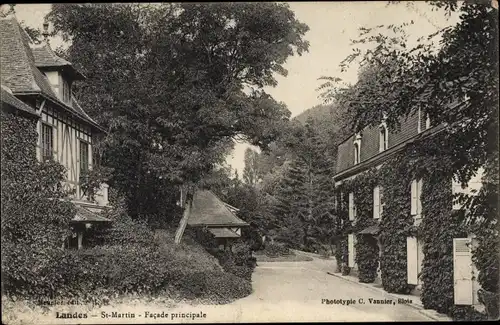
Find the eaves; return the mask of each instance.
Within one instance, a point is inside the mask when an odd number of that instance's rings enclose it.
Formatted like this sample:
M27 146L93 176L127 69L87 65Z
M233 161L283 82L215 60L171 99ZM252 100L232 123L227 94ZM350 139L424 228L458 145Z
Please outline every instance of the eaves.
M419 141L439 133L445 129L445 126L441 124L435 127L429 129L419 134L418 135L400 143L374 156L367 160L360 163L333 176L334 181L337 182L349 177L360 173L373 167L377 166L386 161L392 157L397 153L402 151L407 145L416 141Z

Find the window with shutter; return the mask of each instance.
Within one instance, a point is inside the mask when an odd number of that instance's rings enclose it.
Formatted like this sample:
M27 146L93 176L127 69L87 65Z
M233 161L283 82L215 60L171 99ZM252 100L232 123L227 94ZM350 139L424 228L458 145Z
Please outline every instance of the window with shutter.
M453 260L454 292L454 301L456 305L473 305L473 283L472 279L473 275L472 257L471 250L471 238L453 238Z
M373 191L373 203L374 201L373 210L373 217L376 219L380 218L380 190L379 186L376 186Z
M349 194L348 210L349 214L349 220L351 220L351 221L355 219L355 215L354 200L354 195L352 192L350 193Z
M353 234L348 234L348 266L350 267L354 267L355 263L355 253L356 255L355 248L355 235Z
M419 179L417 182L417 198L416 196L417 204L417 209L416 218L418 219L422 218L422 179Z
M414 179L411 183L411 215L415 216L417 213L417 181L415 180Z
M380 186L379 189L379 216L381 219L383 215L384 205L385 205L383 195L384 190L383 187Z
M414 237L407 237L407 278L408 284L418 285L418 256L417 239Z

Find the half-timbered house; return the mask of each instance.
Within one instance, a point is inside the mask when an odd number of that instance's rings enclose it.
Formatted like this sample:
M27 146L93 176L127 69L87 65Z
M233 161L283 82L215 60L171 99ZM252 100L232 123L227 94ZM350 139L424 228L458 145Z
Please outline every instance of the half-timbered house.
M0 29L1 37L0 48L1 60L2 110L6 101L15 101L16 105L37 116L37 125L38 137L36 156L41 162L51 158L63 165L67 171L67 176L63 186L72 193L70 198L77 206L77 212L73 224L78 233L78 246L81 247L83 232L96 223L108 222L109 220L98 215L101 210L108 205L108 186L103 183L93 202L89 200L81 187L82 175L93 167L93 141L105 132L81 107L72 92L72 84L86 78L71 63L56 55L49 45L46 32L48 25L44 24L46 40L37 46L12 14L0 19Z

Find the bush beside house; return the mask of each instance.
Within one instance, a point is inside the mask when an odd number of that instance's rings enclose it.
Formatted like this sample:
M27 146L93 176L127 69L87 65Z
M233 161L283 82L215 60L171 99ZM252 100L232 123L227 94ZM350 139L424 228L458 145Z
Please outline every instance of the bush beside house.
M3 292L9 297L25 298L36 301L59 298L77 298L81 301L102 302L117 295L134 293L152 295L173 293L184 298L198 298L209 299L216 303L224 303L250 294L252 290L248 271L242 272L239 277L221 269L216 258L209 255L203 248L192 241L176 246L173 241L173 232L166 230L155 233L146 225L130 218L127 214L123 203L117 202L115 208L106 210L103 214L114 222L111 228L96 229L88 243L90 248L83 250L73 250L63 249L64 236L68 235L69 222L75 214L74 205L62 199L67 195L60 185L64 178L64 167L54 162L41 163L36 159L35 150L37 138L34 120L2 112L1 118L2 144L2 197L2 280ZM241 258L237 253L234 268L243 267L253 270L249 265L239 265Z

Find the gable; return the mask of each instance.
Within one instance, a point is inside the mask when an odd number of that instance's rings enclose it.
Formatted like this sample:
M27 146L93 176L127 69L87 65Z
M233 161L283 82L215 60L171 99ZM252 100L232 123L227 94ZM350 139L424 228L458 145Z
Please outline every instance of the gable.
M48 79L45 75L37 66L37 64L41 66L48 64L72 65L69 62L58 57L49 49L47 45L40 47L35 46L27 34L20 25L14 16L9 16L4 18L0 18L0 47L1 83L10 89L17 98L26 95L41 95L54 103L61 109L71 114L97 129L104 131L99 125L86 114L73 97L70 106L60 101L52 88Z

